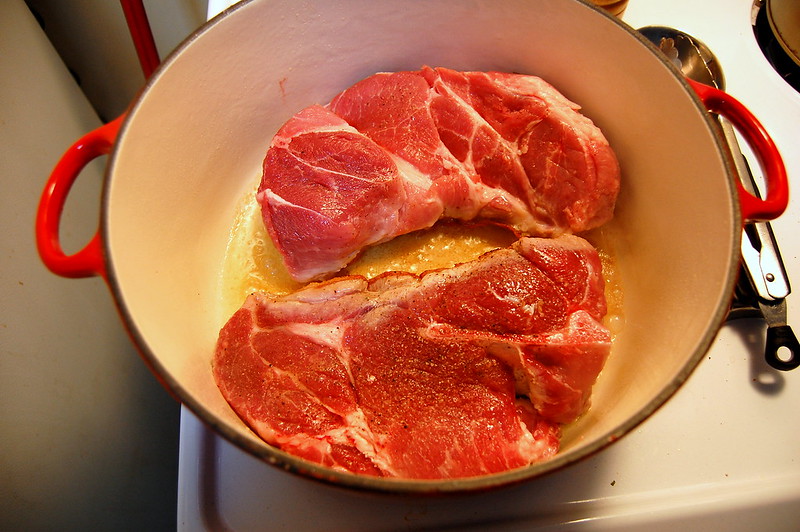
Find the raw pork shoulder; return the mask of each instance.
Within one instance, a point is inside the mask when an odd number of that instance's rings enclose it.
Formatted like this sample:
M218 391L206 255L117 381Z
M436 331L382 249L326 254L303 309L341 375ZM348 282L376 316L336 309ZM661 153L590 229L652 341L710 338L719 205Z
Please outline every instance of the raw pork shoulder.
M296 114L276 134L264 160L263 175L257 196L267 228L293 278L301 282L324 278L346 266L364 247L433 225L440 217L464 220L487 218L507 224L524 234L542 237L577 232L599 226L612 217L621 175L616 157L600 130L578 111L579 107L538 77L494 72L459 72L442 68L425 68L420 71L375 74L337 95L327 107L312 106Z
M504 471L545 459L559 451L560 424L575 420L588 406L590 391L610 349L610 333L598 322L606 312L600 261L595 250L584 240L572 235L553 239L522 238L510 248L493 251L472 262L422 274L387 273L370 281L354 276L315 283L286 296L251 295L221 331L214 361L214 376L223 395L240 417L268 443L308 460L343 471L380 476L427 479L463 477Z

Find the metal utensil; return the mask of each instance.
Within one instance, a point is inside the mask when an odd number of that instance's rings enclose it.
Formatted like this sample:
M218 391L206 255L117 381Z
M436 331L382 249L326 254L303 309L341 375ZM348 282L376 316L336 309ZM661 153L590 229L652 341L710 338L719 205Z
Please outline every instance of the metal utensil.
M755 222L744 225L741 249L744 274L740 279L735 300L729 318L761 316L768 324L765 354L766 362L774 368L787 371L800 366L800 344L787 321L787 312L785 300L791 289L780 252L771 225L767 222ZM707 46L692 36L672 28L660 26L648 26L637 30L646 38L655 44L671 62L675 64L687 78L724 90L725 86L724 76L718 60ZM751 193L759 195L758 185L741 150L732 124L725 118L717 115L717 119L730 151L730 155L743 186Z

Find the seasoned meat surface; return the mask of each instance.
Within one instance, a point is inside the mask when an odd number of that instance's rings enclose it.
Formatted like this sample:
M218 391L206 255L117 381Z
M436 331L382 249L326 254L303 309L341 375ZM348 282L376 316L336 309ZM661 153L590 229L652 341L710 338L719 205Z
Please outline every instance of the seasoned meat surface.
M302 282L329 277L352 261L364 247L431 226L442 217L460 220L489 219L509 225L523 235L550 236L584 231L601 225L612 217L621 177L617 160L601 130L579 111L579 107L537 76L491 72L466 72L426 67L419 71L380 73L366 78L336 96L327 106L314 105L297 113L276 133L264 159L262 179L257 196L265 224L293 279Z
M422 479L444 479L500 472L546 459L559 451L560 424L571 422L587 408L592 386L610 350L610 335L600 322L606 311L599 255L589 243L575 235L549 239L523 238L509 248L496 250L466 264L422 274L388 273L371 280L355 276L314 283L286 296L251 295L220 332L213 370L220 391L239 416L268 443L313 462L344 471L370 475Z

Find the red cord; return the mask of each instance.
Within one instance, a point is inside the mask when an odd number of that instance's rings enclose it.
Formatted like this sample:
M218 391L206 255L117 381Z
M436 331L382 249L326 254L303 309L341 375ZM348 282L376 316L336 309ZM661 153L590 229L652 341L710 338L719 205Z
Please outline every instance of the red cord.
M154 39L143 4L142 0L120 0L120 1L126 20L145 78L149 78L150 76L160 63L159 57Z

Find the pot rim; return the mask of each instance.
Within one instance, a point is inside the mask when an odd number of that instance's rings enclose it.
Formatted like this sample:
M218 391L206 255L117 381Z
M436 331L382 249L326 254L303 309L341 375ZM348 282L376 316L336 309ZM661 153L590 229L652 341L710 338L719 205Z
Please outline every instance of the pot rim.
M165 367L158 356L148 346L126 304L124 295L116 275L115 260L109 246L110 187L117 161L119 142L115 142L109 156L105 172L101 202L100 231L104 259L107 266L107 283L126 328L144 361L165 388L209 428L235 446L269 464L306 478L327 484L359 490L390 494L454 494L485 491L516 484L555 472L592 456L628 434L660 408L681 388L706 354L724 322L732 299L740 262L741 231L733 231L731 238L731 253L725 287L731 298L720 303L710 318L710 324L693 353L669 385L624 422L586 446L554 457L544 462L494 474L446 480L416 480L375 477L342 472L309 462L265 443L261 446L239 433L215 415L199 400L195 399ZM711 133L724 165L730 194L734 227L742 227L743 223L737 195L736 174L730 158L725 155L727 148L705 106L678 69L650 41L616 17L584 0L571 0L601 14L629 34L650 51L683 87ZM224 10L194 31L164 59L136 96L120 127L118 139L125 135L145 96L177 58L199 38L232 14L259 0L244 0Z

